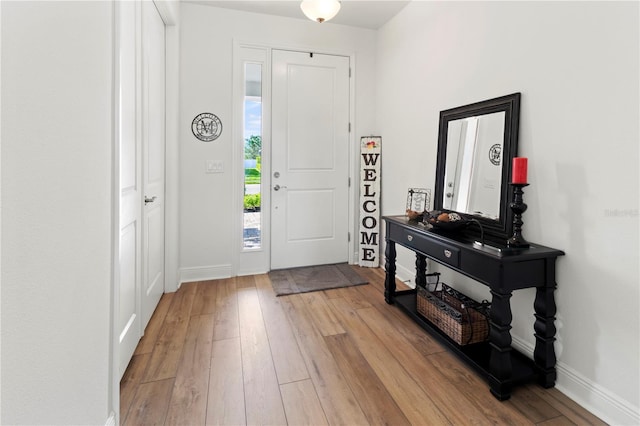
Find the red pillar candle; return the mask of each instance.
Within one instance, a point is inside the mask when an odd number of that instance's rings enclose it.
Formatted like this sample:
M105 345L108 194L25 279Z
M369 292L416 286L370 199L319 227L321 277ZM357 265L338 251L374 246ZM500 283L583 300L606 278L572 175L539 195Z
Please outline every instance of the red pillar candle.
M517 184L522 184L527 183L527 175L528 159L525 157L513 157L512 178L512 183Z

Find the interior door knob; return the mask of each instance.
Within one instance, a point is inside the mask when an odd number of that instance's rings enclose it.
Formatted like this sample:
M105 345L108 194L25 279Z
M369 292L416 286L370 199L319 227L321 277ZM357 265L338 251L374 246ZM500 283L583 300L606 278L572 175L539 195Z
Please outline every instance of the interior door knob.
M281 186L278 184L276 184L273 189L276 191L278 191L282 188L283 189L288 188L285 186Z
M157 198L158 197L154 196L150 198L146 196L145 195L144 203L145 201L145 205L149 203L150 203L154 202Z

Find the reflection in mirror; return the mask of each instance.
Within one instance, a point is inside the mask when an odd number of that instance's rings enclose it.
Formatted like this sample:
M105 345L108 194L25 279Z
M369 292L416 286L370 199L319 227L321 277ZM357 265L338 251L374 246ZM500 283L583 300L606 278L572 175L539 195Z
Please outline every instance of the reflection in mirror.
M470 117L449 122L447 138L447 162L445 168L445 183L446 187L443 200L443 208L480 216L495 220L499 218L501 177L502 173L502 164L501 157L503 142L505 111L478 116Z
M464 232L471 234L480 232L477 228L481 226L487 239L505 242L512 234L513 212L508 208L510 195L508 181L511 174L511 160L517 153L519 120L520 92L441 111L438 138L438 153L435 188L434 210L451 210L473 218L480 226L466 228Z

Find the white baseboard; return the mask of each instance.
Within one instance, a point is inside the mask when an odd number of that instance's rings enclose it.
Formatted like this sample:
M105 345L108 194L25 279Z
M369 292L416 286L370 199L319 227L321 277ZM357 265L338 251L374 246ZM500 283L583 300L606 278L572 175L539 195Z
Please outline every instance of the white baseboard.
M109 417L105 423L105 426L116 426L116 417L114 412L112 412Z
M568 397L605 422L612 425L640 425L640 407L634 407L631 403L607 390L583 376L567 365L558 360L556 365L557 373L556 388ZM534 349L533 345L517 337L512 336L512 345L515 349L532 358Z
M269 272L268 270L266 271L262 269L242 269L237 272L237 276L241 276L258 275L265 274Z
M227 278L231 277L231 272L232 268L231 265L214 265L214 266L183 268L180 269L180 283L189 282L210 280Z
M579 404L607 423L613 425L640 425L640 407L634 407L630 402L595 383L587 379L568 366L560 362L557 365L558 376L556 386L560 391Z

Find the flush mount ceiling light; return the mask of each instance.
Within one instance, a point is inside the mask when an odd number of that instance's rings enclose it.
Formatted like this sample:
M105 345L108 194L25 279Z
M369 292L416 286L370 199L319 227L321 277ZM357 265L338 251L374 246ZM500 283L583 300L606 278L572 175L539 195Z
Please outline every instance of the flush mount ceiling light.
M336 16L341 6L339 0L303 0L300 6L304 14L310 19L321 23L329 20Z

